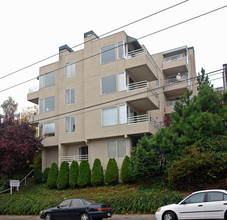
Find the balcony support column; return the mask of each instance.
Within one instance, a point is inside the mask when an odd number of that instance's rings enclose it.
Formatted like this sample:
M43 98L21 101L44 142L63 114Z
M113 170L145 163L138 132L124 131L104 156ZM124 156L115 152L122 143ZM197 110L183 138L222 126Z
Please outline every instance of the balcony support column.
M60 157L62 156L66 156L66 151L65 146L59 143L58 148L58 165L60 168L61 162Z

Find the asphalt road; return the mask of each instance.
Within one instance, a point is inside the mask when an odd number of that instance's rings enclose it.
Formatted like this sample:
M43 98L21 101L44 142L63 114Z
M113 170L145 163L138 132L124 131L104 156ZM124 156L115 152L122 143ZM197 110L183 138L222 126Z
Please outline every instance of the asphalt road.
M108 218L108 220L155 220L155 216L153 215L113 215L112 218ZM0 220L41 220L39 216L1 216L0 214Z

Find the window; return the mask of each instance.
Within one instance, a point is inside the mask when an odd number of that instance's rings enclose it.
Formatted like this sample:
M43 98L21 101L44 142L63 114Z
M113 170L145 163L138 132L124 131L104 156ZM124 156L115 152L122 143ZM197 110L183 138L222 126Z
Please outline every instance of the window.
M39 88L43 88L51 86L55 84L55 73L54 71L40 76L39 77Z
M75 88L70 89L66 90L65 95L65 103L66 105L75 104Z
M62 207L69 207L71 202L71 200L67 200L63 201L59 206Z
M124 71L123 73L119 73L118 76L118 91L122 91L126 90L127 86L126 85L126 75Z
M204 202L204 197L205 193L197 193L199 194L195 194L191 196L187 199L184 201L184 204L199 203Z
M108 154L108 158L121 158L126 156L126 140L118 140L114 141L111 141L107 142Z
M44 101L44 110L45 112L54 111L55 107L55 97L53 96L51 97L45 98Z
M119 122L120 124L124 124L127 123L127 107L125 103L124 105L120 105L119 108Z
M44 127L43 134L46 138L47 137L55 136L55 123L46 123L45 125L44 123Z
M80 207L84 205L82 201L79 199L73 199L71 205L71 207Z
M65 120L65 129L66 133L76 132L75 131L75 116L70 116L72 117L66 117Z
M118 59L123 59L125 56L125 46L123 40L122 42L118 42Z
M110 76L104 77L101 79L102 87L102 95L113 93L117 92L116 91L116 86L117 88L116 81L116 75L112 75Z
M118 120L117 107L112 107L110 108L102 109L102 126L109 126L118 124Z
M43 113L43 99L39 99L39 113Z
M101 55L100 53L101 59L101 64L104 64L112 62L116 60L115 53L115 44L110 44L112 45L109 45L105 47L101 48Z
M76 67L75 62L75 61L67 63L66 62L65 69L65 78L69 78L74 76L75 74Z
M220 192L208 192L207 202L208 200L208 202L219 201L223 201L224 199L224 194Z

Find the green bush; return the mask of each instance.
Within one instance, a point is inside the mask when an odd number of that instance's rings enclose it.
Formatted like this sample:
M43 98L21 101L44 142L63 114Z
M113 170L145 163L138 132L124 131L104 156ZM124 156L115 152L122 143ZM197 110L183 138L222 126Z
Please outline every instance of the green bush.
M36 184L40 184L42 181L42 170L40 169L35 169L34 172L34 181Z
M55 163L53 163L50 169L47 180L47 184L48 188L49 188L51 189L56 187L56 185L58 174L58 165Z
M58 175L57 182L56 184L58 189L61 190L65 188L66 188L66 187L69 183L69 163L65 161L64 160L61 164L60 169Z
M101 162L100 160L96 158L93 164L93 166L91 174L91 184L94 186L98 186L103 185L104 181L103 166L102 168Z
M45 168L44 173L43 171L42 182L46 183L47 181L48 176L50 169L51 168Z
M75 188L77 184L78 178L79 166L77 161L72 161L69 172L69 184L71 188Z
M118 183L119 176L117 163L116 162L115 158L110 158L107 165L106 171L104 177L104 182L109 185L113 185Z
M78 182L78 186L80 187L84 187L89 185L90 184L90 180L91 174L90 166L87 160L82 160L79 167Z
M123 183L130 183L132 179L131 174L130 158L127 156L126 156L123 161L120 174L120 179L121 179Z

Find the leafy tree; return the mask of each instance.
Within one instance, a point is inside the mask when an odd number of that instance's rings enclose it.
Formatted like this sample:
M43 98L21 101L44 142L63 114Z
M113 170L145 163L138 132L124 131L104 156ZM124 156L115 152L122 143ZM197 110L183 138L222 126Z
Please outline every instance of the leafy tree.
M47 181L47 187L51 189L56 187L57 180L58 176L58 165L56 163L52 163L48 176Z
M95 186L103 185L104 181L103 166L102 168L101 161L97 158L96 158L93 164L93 166L91 174L91 183L94 187Z
M57 183L56 184L58 189L61 190L63 189L68 185L69 181L69 163L65 161L64 160L61 164L60 169L58 173Z
M115 158L110 158L108 162L104 177L104 182L109 185L113 185L118 183L119 175L118 167L116 162Z
M79 167L78 162L73 160L70 167L69 174L69 184L71 188L75 188L77 184L78 178Z
M16 116L15 114L17 110L18 103L15 102L12 97L9 96L7 100L5 100L1 106L2 110L3 108L4 116L5 120L14 120L15 115Z
M51 168L45 168L44 173L43 171L42 182L46 183L47 181L48 176L50 169Z
M125 156L125 157L122 164L120 175L120 179L121 179L123 183L130 183L132 180L131 171L130 158L127 156Z
M90 166L87 160L82 160L79 167L78 182L78 186L80 187L84 187L89 185L90 184L90 180L91 174Z

